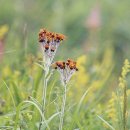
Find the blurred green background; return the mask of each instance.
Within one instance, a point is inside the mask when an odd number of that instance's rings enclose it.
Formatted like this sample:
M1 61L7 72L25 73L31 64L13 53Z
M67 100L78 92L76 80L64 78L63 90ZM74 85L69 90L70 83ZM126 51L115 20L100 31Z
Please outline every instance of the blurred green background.
M130 36L129 38L130 32L129 28L130 26L129 5L129 1L113 0L115 1L109 0L102 0L98 1L93 0L89 1L85 0L54 0L56 1L48 0L41 0L37 1L31 0L25 1L27 0L14 0L10 1L0 0L0 25L7 24L9 27L9 31L6 38L6 46L5 50L7 51L11 50L15 50L15 53L5 55L4 59L5 61L9 57L16 57L16 55L23 55L23 53L31 53L35 54L38 47L37 44L37 35L41 27L44 27L50 30L58 32L64 33L68 38L65 44L60 49L67 50L72 48L72 52L68 52L69 55L78 55L78 53L86 53L84 48L88 48L88 42L90 42L91 46L95 49L102 51L107 47L110 46L113 48L114 52L113 57L117 64L118 65L123 62L124 58L129 58L130 52L129 53L130 45L129 47ZM20 59L18 58L14 58L11 60L13 63Z
M39 48L38 37L38 33L41 28L45 28L51 31L62 33L67 36L67 40L63 42L59 48L55 59L62 60L69 58L73 58L79 62L79 66L81 66L81 70L77 75L76 79L77 84L73 83L76 88L70 88L70 93L68 94L70 97L70 104L75 100L79 100L83 94L86 89L90 86L94 87L93 88L92 92L85 101L91 106L89 113L91 111L91 107L95 106L94 112L98 103L105 104L106 100L111 97L112 91L116 89L118 85L118 78L121 72L121 68L125 59L130 59L130 8L129 10L130 1L128 0L81 0L20 0L0 0L0 33L2 26L6 26L8 29L7 33L0 37L0 90L1 88L0 96L1 100L6 99L7 91L3 86L3 79L8 83L6 84L13 86L12 90L16 96L16 101L18 105L22 100L27 99L28 95L33 95L34 97L38 97L33 93L33 89L36 89L39 93L41 89L37 90L36 86L42 86L40 82L41 80L40 76L42 76L41 72L38 68L35 70L34 63L38 61L42 56ZM90 122L96 122L92 119L87 122L90 130L95 130L100 129L100 125L92 126ZM10 105L9 98L6 104L6 109L1 107L0 108L0 112L3 113L11 110ZM90 103L96 100L95 104L90 105ZM17 89L22 93L20 94L17 93L16 89ZM89 118L93 118L89 115L85 115ZM79 94L80 95L75 95L75 92ZM130 83L128 79L128 87ZM84 107L82 111L85 111ZM105 108L103 104L103 109ZM83 105L86 107L86 104ZM32 87L34 84L34 88ZM107 98L106 93L108 96Z
M95 60L101 61L107 49L112 51L112 57L114 68L113 74L120 74L122 64L125 59L130 57L130 47L129 43L130 39L130 29L129 31L130 26L129 5L130 1L113 0L115 1L109 0L93 0L89 1L85 0L54 0L56 1L48 0L41 0L37 1L31 0L14 0L10 1L0 0L0 25L7 25L9 28L9 30L4 38L3 48L1 52L1 57L3 57L0 62L1 69L5 65L11 65L15 68L21 69L20 68L19 64L26 60L27 56L31 54L36 56L39 51L38 40L38 33L41 28L46 28L51 31L63 33L67 36L67 39L61 47L55 59L62 59L70 57L77 59L76 58L84 54L88 56L90 60L88 60L89 67L93 64Z

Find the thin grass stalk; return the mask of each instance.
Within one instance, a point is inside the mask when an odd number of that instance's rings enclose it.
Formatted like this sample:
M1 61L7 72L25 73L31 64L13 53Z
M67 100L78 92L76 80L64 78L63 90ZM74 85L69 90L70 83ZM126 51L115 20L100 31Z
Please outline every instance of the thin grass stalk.
M117 108L118 114L117 112L118 116L117 114L118 118L118 125L119 123L118 129L121 130L123 129L123 124L122 126L123 118L123 113L122 115L123 112L122 107L120 103L121 99L120 98L120 94L118 90L116 93L117 97L116 101L117 100L116 104L117 106L116 110Z
M124 97L123 95L123 130L127 130L127 125L126 127L127 123L127 87L125 83L123 90L124 95L123 93Z
M59 130L62 130L63 126L64 112L65 112L66 98L67 88L66 87L68 86L64 85L64 90L63 99L63 103L61 109L60 119Z
M47 85L47 77L48 71L45 70L44 80L44 84L42 98L42 115L43 115L40 120L39 129L37 130L41 130L42 124L45 118L45 112L44 114L45 110L46 104L46 99ZM50 129L45 119L45 123L48 129L49 130L50 130ZM44 117L44 118L43 119L43 117Z
M9 93L13 103L14 107L15 111L16 110L16 106L13 95L9 87L5 81L3 81L3 82Z

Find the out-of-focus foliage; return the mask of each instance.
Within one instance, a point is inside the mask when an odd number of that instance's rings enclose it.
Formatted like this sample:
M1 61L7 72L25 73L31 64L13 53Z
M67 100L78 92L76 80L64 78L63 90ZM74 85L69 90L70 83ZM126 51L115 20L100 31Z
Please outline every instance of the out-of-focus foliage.
M3 39L4 35L8 32L8 26L6 25L4 25L0 27L0 39Z
M127 110L127 127L130 128L129 122L130 120L129 110L130 92L129 88L130 82L130 76L124 77L124 75L130 70L123 69L120 80L119 88L118 85L118 79L124 59L130 58L130 15L129 7L130 1L114 0L103 0L97 1L93 0L89 1L85 0L37 0L39 1L31 0L1 0L0 3L0 126L17 126L16 122L25 130L32 130L37 129L37 124L39 120L39 114L36 108L31 105L25 104L22 107L18 117L20 119L17 121L16 114L19 104L25 100L30 100L30 96L34 97L41 103L42 88L43 86L43 70L36 64L41 62L42 55L39 49L38 36L39 29L43 27L53 31L62 33L66 35L67 39L60 47L55 59L61 60L69 57L76 59L79 70L73 77L68 87L67 102L66 106L64 130L80 129L83 130L109 130L111 126L117 130L123 129L123 123L121 124L120 116L122 116L122 109L120 112L119 107L123 106L124 100L123 85L127 82L127 88L126 92L128 96L127 99L128 103ZM57 73L50 79L47 95L47 105L46 114L47 118L57 112L57 107L61 102L62 90L60 82L58 82ZM59 120L57 116L51 121L50 126L53 130L57 130ZM79 104L84 94L88 89L88 91L83 100L81 106ZM119 99L121 104L117 104ZM99 115L102 118L98 118ZM119 123L122 125L119 127Z

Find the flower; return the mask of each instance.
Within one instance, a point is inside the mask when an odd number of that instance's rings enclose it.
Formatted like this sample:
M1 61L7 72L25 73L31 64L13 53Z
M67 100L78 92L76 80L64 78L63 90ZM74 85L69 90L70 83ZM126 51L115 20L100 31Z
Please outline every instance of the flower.
M9 27L6 25L2 25L4 26L0 26L0 40L2 40L5 36L5 35L8 31Z
M89 76L87 72L86 74L87 69L86 71L87 57L86 55L81 55L81 56L77 58L77 67L81 69L80 70L75 76L76 80L76 86L79 87L80 86L85 87L86 90L86 84L87 84L89 80Z
M69 58L66 62L62 61L58 61L52 64L52 68L57 70L60 74L62 84L65 85L68 83L73 74L77 71L78 71L78 69L76 65L76 62L70 59Z
M41 46L43 53L43 57L45 68L47 67L49 68L53 60L58 47L63 40L65 40L65 35L57 33L51 32L49 32L49 31L45 29L41 29L39 33L39 42L41 45Z
M117 100L117 96L115 92L112 92L112 96L111 97L107 103L106 113L108 118L114 122L115 122L119 121L117 119L117 113L118 115L116 108L116 102L119 102Z
M101 13L100 8L97 4L91 11L88 18L87 17L86 26L87 28L94 29L94 30L100 27L101 25Z
M3 25L1 26L0 27L0 62L1 62L3 57L4 51L4 40L9 28L7 25Z

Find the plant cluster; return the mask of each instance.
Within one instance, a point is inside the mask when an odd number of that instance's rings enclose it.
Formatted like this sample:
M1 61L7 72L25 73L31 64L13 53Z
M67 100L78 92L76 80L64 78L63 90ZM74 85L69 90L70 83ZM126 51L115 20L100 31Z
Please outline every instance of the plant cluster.
M63 103L61 108L60 117L59 130L62 130L63 128L63 120L65 108L66 101L67 85L70 79L75 72L79 70L78 69L76 65L76 62L70 59L69 58L66 62L62 61L58 61L52 64L54 57L58 48L61 43L65 38L66 37L62 34L51 32L45 29L41 29L39 33L39 42L42 50L43 56L43 62L45 74L44 80L43 95L42 108L42 112L41 123L39 125L39 130L41 130L44 121L45 119L45 123L47 126L47 128L50 129L47 123L46 124L45 116L45 110L44 112L46 105L46 97L47 85L48 81L51 76L53 72L53 70L50 71L52 71L50 75L48 76L49 71L50 67L51 65L52 67L52 69L56 69L60 73L60 77L62 84L64 88L63 99Z

